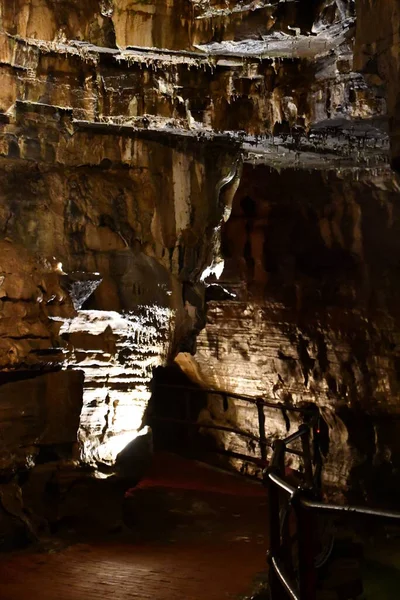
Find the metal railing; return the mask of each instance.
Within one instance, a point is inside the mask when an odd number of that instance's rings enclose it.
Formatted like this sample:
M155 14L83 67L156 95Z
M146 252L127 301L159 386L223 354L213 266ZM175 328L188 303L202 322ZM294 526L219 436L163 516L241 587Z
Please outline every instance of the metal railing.
M270 567L270 586L272 598L281 598L282 589L286 591L288 597L294 600L315 600L317 592L316 555L316 515L367 516L396 521L400 524L400 512L382 510L359 506L330 504L321 501L318 480L322 466L321 457L316 443L316 453L312 458L310 448L311 435L318 436L318 429L316 425L317 413L309 422L301 425L297 432L282 440L276 440L273 445L274 450L270 466L264 471L264 482L268 491L269 530L270 540L268 556ZM300 438L302 445L302 452L298 453L304 461L304 482L298 487L288 481L285 471L285 457L289 445ZM295 517L297 552L297 570L293 573L293 562L287 558L292 549L287 546L291 544L290 536L285 536L282 527L282 510L289 505Z
M267 438L266 433L264 408L270 408L280 411L288 431L290 427L290 420L287 413L295 413L304 414L309 412L309 408L292 406L284 403L265 400L261 397L253 397L228 391L193 387L179 384L157 383L154 389L178 390L182 392L184 418L162 416L156 413L151 414L149 422L159 422L174 423L180 425L185 425L192 430L197 429L223 431L234 434L240 437L251 441L258 445L260 454L259 458L253 455L235 452L221 448L213 448L212 452L254 463L263 469L268 466L267 455L267 449L272 448L273 440ZM218 396L221 398L223 407L228 407L228 399L237 399L255 406L257 410L258 426L258 435L245 431L230 425L219 425L202 421L193 420L191 416L191 407L192 401L191 397L193 393ZM291 453L296 454L295 449Z
M150 421L160 421L185 425L191 428L227 431L257 443L259 447L260 458L214 447L212 451L258 464L264 469L263 482L267 489L268 497L269 544L268 559L270 566L270 587L272 599L281 598L283 589L291 600L316 600L317 580L315 558L315 515L359 515L394 520L400 524L400 512L358 506L330 504L321 501L321 475L323 464L320 446L320 426L322 419L317 405L298 407L221 390L199 388L176 384L157 384L156 388L174 389L184 391L183 399L185 404L185 419L152 415ZM238 399L256 406L258 419L258 436L235 427L194 421L191 417L191 393L197 393L220 396L225 407L229 398ZM295 432L283 439L270 440L266 437L264 408L280 410L288 431L290 427L289 413L299 413L304 421ZM293 511L295 518L297 549L297 570L293 573L293 566L288 559L291 541L282 534L282 509L289 508ZM286 475L285 458L288 453L295 455L302 461L301 484L294 485ZM267 462L267 447L273 450L271 462ZM289 447L295 442L300 443L301 449Z

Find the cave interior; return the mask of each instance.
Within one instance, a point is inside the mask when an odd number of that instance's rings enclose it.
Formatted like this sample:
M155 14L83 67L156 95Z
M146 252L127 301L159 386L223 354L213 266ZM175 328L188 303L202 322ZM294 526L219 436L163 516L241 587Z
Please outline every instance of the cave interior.
M0 0L0 600L67 600L111 598L213 600L245 598L278 600L285 597L273 577L273 524L269 476L279 442L306 426L311 455L299 438L278 468L293 486L335 506L355 505L389 511L400 511L400 8L397 0L136 0ZM280 544L295 529L282 553L302 600L396 600L400 581L400 521L361 516L310 520L305 530L293 516L296 493L276 516ZM327 556L312 564L316 589L304 588L301 536L318 542ZM308 467L318 473L307 488Z

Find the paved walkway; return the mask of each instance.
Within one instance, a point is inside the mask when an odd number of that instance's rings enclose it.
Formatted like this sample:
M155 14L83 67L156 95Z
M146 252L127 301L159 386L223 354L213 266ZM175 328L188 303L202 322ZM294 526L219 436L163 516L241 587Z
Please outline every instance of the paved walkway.
M124 512L132 528L129 533L109 541L100 540L68 545L57 551L43 552L23 552L3 557L0 563L0 600L130 600L231 600L250 595L256 579L265 570L266 534L266 522L265 493L261 485L186 460L164 455L158 457L148 475L139 486L126 494Z

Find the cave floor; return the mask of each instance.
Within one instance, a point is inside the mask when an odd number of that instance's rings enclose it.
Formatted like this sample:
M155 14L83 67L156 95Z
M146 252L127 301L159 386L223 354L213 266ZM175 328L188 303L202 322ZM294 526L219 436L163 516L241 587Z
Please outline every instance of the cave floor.
M0 600L89 600L93 598L173 600L224 600L249 597L265 575L266 561L266 496L261 484L191 461L165 455L159 456L138 486L128 491L121 500L121 518L124 524L114 532L101 531L96 511L90 514L90 505L84 520L87 527L86 534L73 529L36 548L7 555L0 561ZM102 512L107 512L107 492L102 499ZM114 498L110 503L110 511L115 504ZM88 534L91 517L92 534Z

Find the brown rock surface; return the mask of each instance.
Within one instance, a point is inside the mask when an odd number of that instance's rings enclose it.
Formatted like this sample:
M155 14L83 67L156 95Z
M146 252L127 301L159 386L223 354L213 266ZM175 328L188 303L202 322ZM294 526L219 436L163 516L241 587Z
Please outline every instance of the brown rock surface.
M381 474L388 471L397 478L399 463L398 427L400 391L398 365L399 335L398 282L399 240L397 207L398 181L390 170L383 170L372 177L366 172L355 180L352 173L275 172L261 167L245 167L233 203L232 213L221 234L226 265L219 283L236 298L209 302L206 328L198 335L196 356L178 355L176 360L188 374L209 387L296 405L316 401L329 427L330 449L324 472L325 484L343 492L350 489L364 495L366 488L373 499L382 491ZM232 398L224 411L220 397L211 396L208 409L199 416L205 421L233 425L258 436L258 420L256 407ZM218 442L228 450L258 456L259 450L235 435L218 432ZM279 412L266 408L266 432L270 441L286 435L286 422ZM294 418L291 431L298 425Z
M50 446L56 463L60 444L71 444L67 459L77 459L72 443L78 440L80 461L102 477L112 473L118 453L148 430L142 426L154 367L166 364L180 353L205 384L293 402L315 401L324 409L331 432L331 451L327 466L327 482L344 490L354 480L366 485L371 464L395 472L399 464L396 429L398 410L398 177L388 164L396 166L397 70L395 41L386 48L380 38L395 37L396 9L393 1L382 7L363 0L330 0L274 3L165 0L152 3L117 0L15 0L0 0L0 350L2 418L9 453L4 455L4 477L49 456L39 446ZM225 288L237 294L235 302L210 302L207 327L200 333L194 360L195 338L205 324L205 304L220 273ZM227 415L210 406L211 418L240 420L242 427L254 428L254 416L238 406ZM269 436L282 432L282 422L271 416ZM357 436L358 423L364 423L365 436ZM82 401L79 425L75 420ZM373 14L377 30L368 21Z
M399 123L399 96L400 92L399 81L399 43L398 39L400 23L400 10L397 2L390 0L380 4L367 0L356 0L357 10L357 31L355 49L355 66L357 70L362 72L371 89L375 89L377 93L386 99L389 122L393 166L398 170L400 152Z
M5 384L0 387L1 439L2 452L0 467L3 473L10 469L32 466L41 447L70 445L71 449L76 442L76 434L79 423L82 406L82 373L71 371L60 371L20 381Z

